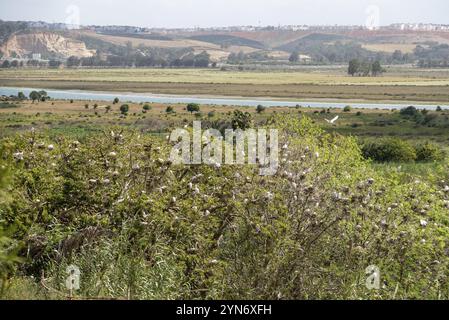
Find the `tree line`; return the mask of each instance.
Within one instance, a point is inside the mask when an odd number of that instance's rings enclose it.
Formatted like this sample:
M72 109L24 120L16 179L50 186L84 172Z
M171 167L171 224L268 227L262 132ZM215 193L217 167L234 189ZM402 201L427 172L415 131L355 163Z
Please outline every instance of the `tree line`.
M382 66L380 62L381 61L373 61L375 62L367 61L362 61L358 59L352 59L349 63L348 70L348 74L352 76L377 76L385 72L386 71Z

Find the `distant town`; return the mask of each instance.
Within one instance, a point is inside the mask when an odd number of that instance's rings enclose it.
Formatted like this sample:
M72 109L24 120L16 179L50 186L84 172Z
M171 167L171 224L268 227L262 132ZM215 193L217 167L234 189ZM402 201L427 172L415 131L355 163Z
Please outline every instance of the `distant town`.
M44 28L52 30L63 30L80 28L90 30L97 32L109 32L132 33L146 33L155 32L162 33L197 32L209 32L213 31L226 32L241 32L264 31L271 30L294 31L337 31L358 30L369 29L365 26L359 25L350 25L346 26L342 25L290 25L268 26L237 26L215 27L169 28L156 28L129 26L121 26L117 25L103 26L94 25L86 26L79 26L62 23L49 23L40 21L38 22L26 22L30 28ZM380 26L375 29L380 30L388 31L395 30L407 31L405 30L416 31L437 31L449 32L449 24L415 23L396 23L386 26Z

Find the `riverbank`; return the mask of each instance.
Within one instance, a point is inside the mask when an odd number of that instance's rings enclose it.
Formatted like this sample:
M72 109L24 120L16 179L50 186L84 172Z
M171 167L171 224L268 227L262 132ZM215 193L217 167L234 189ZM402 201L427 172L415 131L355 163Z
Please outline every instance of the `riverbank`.
M439 106L443 108L449 108L449 104L423 104L419 102L413 102L399 103L395 102L377 103L369 103L365 101L354 101L350 100L340 101L332 101L323 99L314 101L302 100L290 101L286 99L279 99L271 98L269 101L261 97L242 97L208 96L168 95L154 94L144 93L138 94L130 92L113 92L99 91L77 90L56 90L40 87L31 88L19 87L0 87L0 95L7 96L17 95L19 91L28 96L31 91L36 91L45 90L49 96L55 99L72 100L93 100L105 102L111 101L117 98L123 101L137 103L187 104L192 103L221 106L237 106L241 107L245 106L254 107L261 105L265 107L303 107L327 109L330 108L337 108L341 109L349 105L355 108L362 109L400 109L414 104L417 108L434 110Z
M265 99L280 99L310 101L316 100L353 101L377 103L389 103L393 102L442 104L449 103L449 72L430 73L413 71L407 74L396 72L380 77L352 77L345 75L343 71L318 70L306 72L245 72L212 70L166 69L68 69L61 70L49 69L38 69L20 70L0 70L0 86L42 88L62 90L77 90L146 93L194 96L257 97Z

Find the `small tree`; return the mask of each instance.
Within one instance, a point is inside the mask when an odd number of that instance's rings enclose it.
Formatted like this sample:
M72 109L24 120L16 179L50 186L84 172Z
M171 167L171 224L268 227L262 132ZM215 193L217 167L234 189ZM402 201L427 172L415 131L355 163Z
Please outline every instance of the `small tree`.
M384 69L382 67L380 63L380 61L376 61L372 64L371 71L373 76L377 76L379 74L383 73Z
M126 104L125 104L121 106L120 109L121 114L126 115L129 111L129 106Z
M111 106L109 105L107 107L106 105L106 110L107 114L111 109Z
M349 106L345 106L343 110L345 112L350 112L352 110L351 106L347 105Z
M3 62L1 66L1 68L9 68L11 64L10 63L8 60L7 60L3 61Z
M264 106L260 105L258 105L256 109L257 113L259 113L259 114L265 111L266 108Z
M116 97L113 101L113 104L115 104L119 103L119 98Z
M168 106L166 109L166 113L173 113L174 111L173 107L172 106Z
M348 74L352 76L353 76L359 72L360 70L361 63L360 62L358 59L352 59L349 63L348 70Z
M292 52L289 58L289 61L292 63L298 62L299 60L299 53L297 51L293 51L295 52Z
M149 104L145 104L143 107L144 112L145 111L147 111L151 110L151 106Z
M195 112L199 112L200 110L200 106L198 104L194 103L191 103L187 105L187 111L191 113Z
M24 93L22 92L18 92L18 99L21 100L26 100L26 97Z
M49 98L47 92L43 90L39 91L38 93L40 97L40 101L44 102L48 99L46 98Z
M404 108L400 110L400 115L405 116L411 116L413 117L418 115L419 113L418 109L417 108L413 106L409 106L409 107Z
M36 91L32 91L31 93L30 91L29 97L32 101L33 104L35 101L39 101L41 97L39 93Z

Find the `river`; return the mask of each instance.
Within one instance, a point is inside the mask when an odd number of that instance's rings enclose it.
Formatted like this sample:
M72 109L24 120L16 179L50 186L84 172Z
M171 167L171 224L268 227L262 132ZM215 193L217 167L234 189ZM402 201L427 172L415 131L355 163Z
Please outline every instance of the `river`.
M5 96L16 95L20 91L28 96L31 91L36 90L45 90L51 98L70 100L70 99L79 100L112 101L117 97L123 102L129 102L140 103L140 102L172 104L184 103L194 103L212 105L241 106L249 106L253 107L260 105L267 107L276 107L280 106L291 107L299 106L317 108L343 108L348 105L354 108L373 109L377 108L382 109L400 109L412 105L420 109L427 109L431 110L436 108L438 104L384 103L366 103L342 102L299 101L270 100L254 98L201 97L177 95L162 95L147 93L127 93L101 92L78 90L59 90L30 88L8 87L0 87L0 94ZM439 104L443 108L449 108L449 104Z

